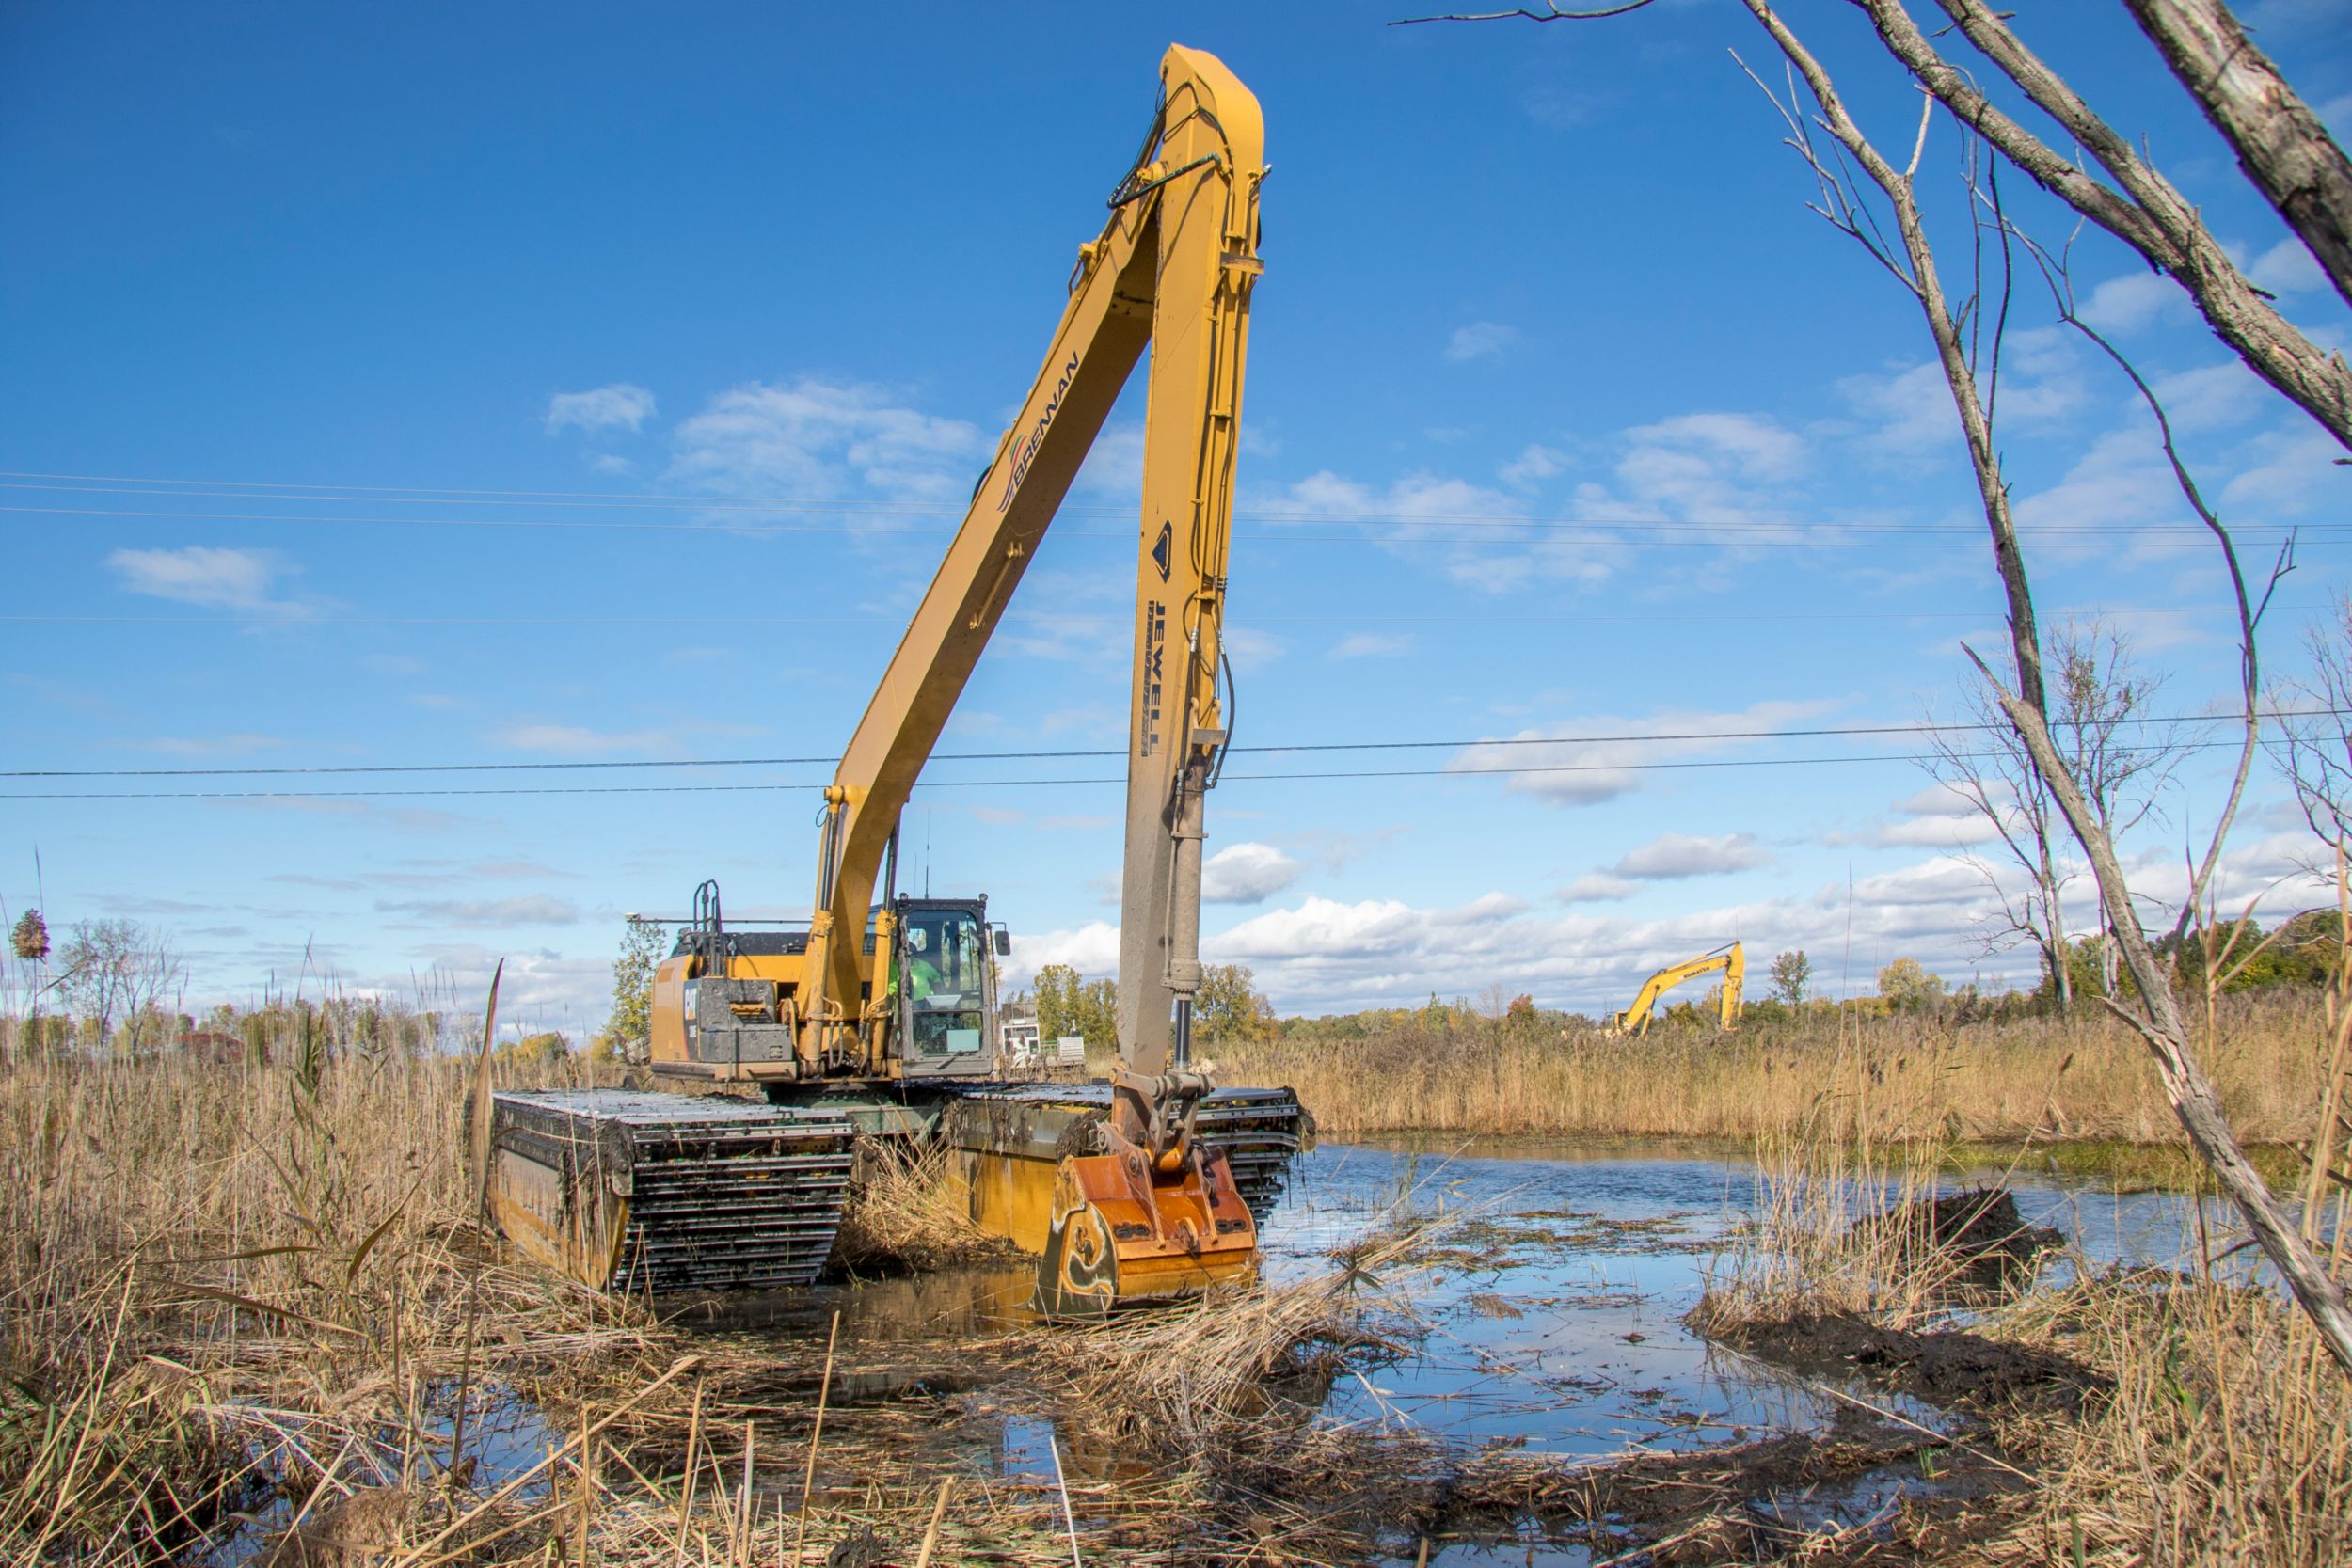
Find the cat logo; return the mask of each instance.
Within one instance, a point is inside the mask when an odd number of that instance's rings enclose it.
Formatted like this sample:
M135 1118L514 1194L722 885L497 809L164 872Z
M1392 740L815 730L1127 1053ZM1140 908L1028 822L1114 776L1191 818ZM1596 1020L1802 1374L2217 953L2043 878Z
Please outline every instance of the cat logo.
M1155 564L1163 584L1168 580L1171 567L1172 543L1172 524L1165 521L1151 553L1151 558Z

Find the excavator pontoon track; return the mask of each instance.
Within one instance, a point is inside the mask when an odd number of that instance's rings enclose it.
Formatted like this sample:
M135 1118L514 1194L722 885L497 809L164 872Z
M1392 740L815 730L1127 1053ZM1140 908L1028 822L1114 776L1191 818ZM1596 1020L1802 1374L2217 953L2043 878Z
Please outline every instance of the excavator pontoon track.
M503 1229L526 1253L596 1288L631 1293L801 1286L814 1281L830 1256L851 1174L855 1129L838 1113L723 1099L615 1090L501 1092L493 1097L491 1205Z

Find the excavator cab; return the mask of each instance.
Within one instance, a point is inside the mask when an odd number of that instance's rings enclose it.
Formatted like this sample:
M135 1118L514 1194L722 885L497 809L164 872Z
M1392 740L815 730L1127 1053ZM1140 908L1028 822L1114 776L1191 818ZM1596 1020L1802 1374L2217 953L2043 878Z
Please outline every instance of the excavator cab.
M896 898L889 985L895 990L894 1022L906 1075L913 1077L988 1077L996 1069L998 1051L995 958L1009 952L1006 929L987 922L984 897L967 899Z

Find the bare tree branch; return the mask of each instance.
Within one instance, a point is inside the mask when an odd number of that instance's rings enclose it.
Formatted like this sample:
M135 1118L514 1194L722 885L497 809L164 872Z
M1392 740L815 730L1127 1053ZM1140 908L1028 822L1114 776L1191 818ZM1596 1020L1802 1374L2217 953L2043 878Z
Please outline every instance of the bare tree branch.
M1867 11L1885 46L1964 124L1975 130L2044 189L2137 250L2152 265L2182 284L2215 332L2260 375L2318 420L2338 441L2352 450L2352 366L2324 350L2280 313L2228 256L2193 206L2008 28L2002 17L1980 0L1936 0L1973 44L2106 169L2122 191L2103 184L1993 104L1963 71L1941 56L1899 0L1854 0Z
M1543 12L1524 8L1497 12L1434 15L1393 20L1388 25L1409 25L1438 22L1476 22L1520 19L1537 22L1597 20L1625 15L1652 4L1655 0L1626 0L1623 4L1589 10L1568 10L1552 4Z
M2307 1238L2300 1234L2244 1152L2217 1092L2194 1055L2169 974L2138 921L2133 894L2106 830L2053 741L2028 583L1988 420L1944 295L1911 181L1879 154L1843 107L1825 71L1765 0L1743 0L1812 88L1827 127L1883 193L1894 214L1925 317L1963 423L1994 544L1995 560L2012 608L2010 632L2020 688L2010 692L1972 650L1963 650L1989 682L2092 867L2108 928L2137 991L2135 1006L2106 1000L2147 1042L2184 1130L2295 1294L2342 1371L2352 1376L2352 1307ZM2245 667L2251 671L2258 609L2247 594L2228 532L2197 498L2193 501L2220 544L2237 587ZM1963 19L1983 13L1974 0L1940 0ZM2247 721L2249 747L2258 732L2259 714L2249 689ZM2233 816L2245 774L2242 767L2221 826ZM1893 0L1856 0L1874 11L1901 11ZM2207 856L2208 877L2218 847Z
M1743 1L1804 80L1820 106L1822 124L1887 197L1894 209L1915 293L1927 319L1963 433L2007 600L2019 694L2039 712L2047 709L2039 635L2008 492L1985 412L1953 315L1945 297L1909 177L1897 172L1867 139L1848 112L1825 69L1765 0Z
M2218 0L2124 0L2179 80L2198 100L2210 121L2236 150L2241 168L2304 243L2347 304L2352 304L2352 163L2302 99Z

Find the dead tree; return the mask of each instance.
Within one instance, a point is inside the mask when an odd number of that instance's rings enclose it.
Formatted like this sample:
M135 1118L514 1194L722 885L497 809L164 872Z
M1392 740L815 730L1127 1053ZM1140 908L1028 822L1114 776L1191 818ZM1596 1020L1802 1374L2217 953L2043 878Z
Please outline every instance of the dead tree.
M1961 856L1980 876L1996 908L1980 933L1983 951L1993 954L2025 942L2036 948L2061 1012L2072 1012L2072 985L2066 951L2065 889L2074 874L2061 862L2056 835L2064 831L2050 796L2029 756L2002 714L1992 684L1973 680L1963 694L1964 728L1938 727L1929 730L1926 769L1947 792L1962 800L1987 823L2014 873L1983 855Z
M1788 64L1788 101L1756 75L1817 182L1818 211L1899 280L1920 308L1959 419L2009 610L2010 680L1967 649L2090 865L2103 913L2137 995L2106 1003L2146 1041L2184 1131L2346 1374L2352 1376L2352 1311L2344 1291L2249 1162L2195 1052L2168 969L2141 923L2105 818L2067 763L2055 733L2030 583L1994 435L1999 333L1982 380L1972 348L1977 298L1954 304L1941 276L1914 185L1938 103L1982 144L2182 284L2214 330L2256 372L2352 449L2352 370L2289 324L2224 253L2195 210L1980 0L1936 0L1969 42L2091 157L2115 183L2104 183L1990 103L1966 71L1945 59L1899 0L1854 0L1926 92L1907 163L1899 167L1861 131L1825 69L1768 0L1741 0ZM2259 593L2249 585L2230 533L2207 504L2179 453L2162 406L2137 370L2074 311L2062 266L2033 251L2060 299L2061 317L2108 355L2147 403L2181 493L2213 537L2233 588L2239 625L2243 738L2233 781L2169 935L2176 942L2196 916L2214 878L2262 736L2256 631L2270 591L2291 564L2291 544ZM2000 209L1996 181L1986 179L1992 227L2003 244L2005 319L2008 245L2024 238ZM1648 1L1600 9L1495 12L1549 22L1623 13ZM1895 238L1864 197L1864 181L1884 205Z
M1878 150L1849 113L1824 68L1765 0L1745 0L1806 87L1814 108L1772 99L1791 129L1791 141L1818 180L1825 214L1905 281L1928 325L1966 438L1992 538L1994 561L2010 602L2013 687L1969 650L2090 864L2107 927L2137 994L2128 1002L2110 997L2106 1005L2148 1044L2184 1131L2316 1326L2341 1369L2352 1375L2352 1313L2344 1291L2251 1164L2195 1052L2166 966L2142 925L2106 821L2068 763L2053 732L2042 651L2033 626L2030 587L1985 403L1963 342L1962 322L1943 286L1914 185L1930 122L1923 114L1908 166L1899 169ZM2175 937L2193 920L2214 878L2260 740L2261 708L2256 631L2271 588L2292 562L2286 553L2261 592L2250 589L2229 532L2206 503L2178 452L2164 410L2135 369L2073 312L2069 297L2061 315L2107 352L2146 400L2182 493L2214 537L2233 587L2239 622L2243 738L2236 773L2172 930ZM1900 243L1885 250L1860 220L1859 187L1813 141L1818 125L1883 196ZM1874 14L1900 8L1890 0L1861 0ZM1944 0L1948 9L1974 16L1974 0ZM2013 231L1997 209L1993 219L2005 235Z
M1921 87L2006 161L2084 218L2128 245L2153 269L2177 281L2217 337L2251 369L2352 451L2352 367L2289 321L2229 255L2194 205L2079 93L2024 43L2009 24L2012 13L1979 0L1934 0L1950 24L1924 30L1901 0L1852 0L1867 16L1883 44ZM2238 155L2242 167L2352 304L2352 166L2308 105L2249 40L2220 0L2123 0L2175 74ZM1558 6L1404 19L1406 23L1518 19L1544 22L1598 20L1645 8L1650 0L1582 9ZM1989 73L2007 78L2063 134L2057 145L1996 105L1977 82ZM1768 31L1788 29L1768 0L1741 0ZM1950 58L1934 42L1957 29L1977 57Z
M2331 622L2312 627L2309 638L2310 672L2305 678L2285 683L2280 695L2277 759L2295 791L2299 807L2312 832L2333 851L2328 864L2311 868L2328 877L2337 876L2337 863L2352 854L2352 594L2337 597Z

